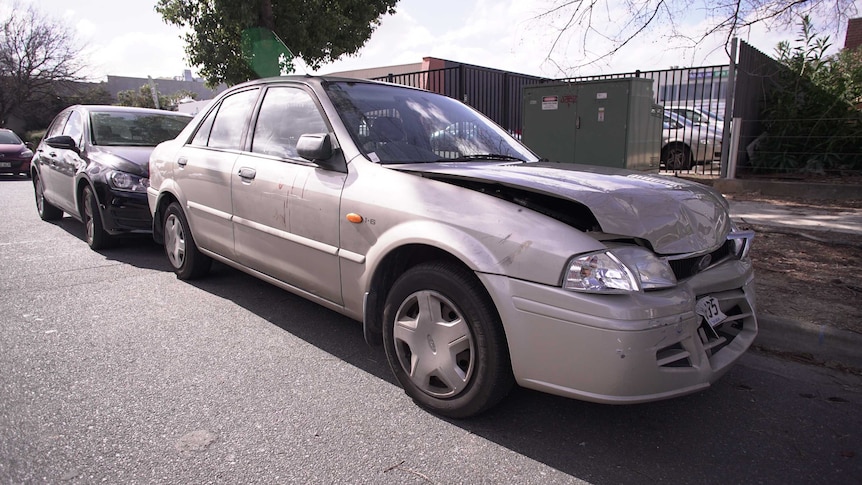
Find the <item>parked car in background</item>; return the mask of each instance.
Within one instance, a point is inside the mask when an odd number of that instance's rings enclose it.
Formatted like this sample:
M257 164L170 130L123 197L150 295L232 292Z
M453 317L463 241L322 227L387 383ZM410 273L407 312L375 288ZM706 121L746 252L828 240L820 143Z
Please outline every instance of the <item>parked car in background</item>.
M292 76L251 81L226 90L177 137L158 146L151 155L149 197L155 239L164 243L167 259L180 280L203 277L215 259L362 322L367 342L383 345L394 375L413 401L439 414L458 418L481 413L503 398L514 384L554 394L603 403L634 403L664 399L703 390L726 372L751 344L757 332L752 265L748 252L752 232L737 231L730 221L727 201L709 187L680 179L593 166L545 162L487 118L457 100L418 89L368 81L308 76Z
M149 156L156 145L177 135L193 119L189 115L161 110L111 106L77 105L65 109L54 118L33 158L31 172L39 215L44 220L59 219L66 213L85 223L87 244L95 250L109 245L113 236L129 233L144 233L152 230L152 221L147 205L146 190L149 183Z
M722 117L715 113L699 107L684 105L669 105L664 107L664 110L682 116L694 124L703 125L708 126L721 136L724 126Z
M681 115L665 110L663 117L663 134L661 154L661 163L666 170L688 170L695 164L701 164L710 163L721 159L721 149L722 137L717 131L706 125L694 123Z
M29 143L24 142L12 131L8 129L0 129L0 173L9 173L14 174L29 175L29 170L30 164L33 154Z

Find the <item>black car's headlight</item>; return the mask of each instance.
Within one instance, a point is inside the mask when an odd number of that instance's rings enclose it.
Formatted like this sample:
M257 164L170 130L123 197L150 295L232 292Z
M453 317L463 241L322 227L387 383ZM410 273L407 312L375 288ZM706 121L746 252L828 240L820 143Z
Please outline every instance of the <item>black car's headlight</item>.
M112 170L107 173L106 178L109 184L113 189L132 192L145 192L149 186L149 179L125 172Z
M636 292L645 289L655 289L671 287L677 284L675 276L667 261L658 257L649 250L636 246L621 246L609 250L578 256L571 260L563 282L563 289L593 293L615 293Z

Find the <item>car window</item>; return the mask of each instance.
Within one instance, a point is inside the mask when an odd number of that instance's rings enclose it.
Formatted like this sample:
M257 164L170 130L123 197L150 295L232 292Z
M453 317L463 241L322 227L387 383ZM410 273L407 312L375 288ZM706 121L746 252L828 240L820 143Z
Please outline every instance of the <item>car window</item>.
M253 152L287 158L297 157L296 145L300 136L304 134L325 133L329 131L325 122L314 101L308 93L300 89L283 86L268 89L263 100L254 130L252 148Z
M0 130L0 144L19 145L23 143L14 132L2 130Z
M202 146L207 146L212 128L213 122L219 109L216 108L209 112L204 120L200 125L191 141L191 145Z
M535 155L515 141L496 125L470 108L450 98L425 91L364 83L333 82L325 85L328 94L351 136L370 160L383 163L400 163L474 160L483 158L500 159L535 160Z
M76 144L80 146L84 129L83 126L83 116L77 111L72 111L63 131L63 134L69 136L74 140Z
M61 135L66 122L68 119L70 112L64 112L57 116L49 128L44 137L46 139L57 136Z
M110 146L155 146L166 140L175 138L178 134L189 122L192 118L174 112L164 111L158 113L135 111L113 111L91 112L90 119L93 143L97 145Z
M209 136L207 146L215 148L236 149L242 149L242 136L250 118L258 93L258 89L252 89L234 94L227 97L222 101L215 116Z

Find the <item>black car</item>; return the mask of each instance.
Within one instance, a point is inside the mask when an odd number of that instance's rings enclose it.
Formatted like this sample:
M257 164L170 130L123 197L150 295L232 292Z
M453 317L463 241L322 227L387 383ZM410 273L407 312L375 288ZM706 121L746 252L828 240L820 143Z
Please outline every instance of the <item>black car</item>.
M0 173L5 173L29 175L29 168L31 159L33 155L29 142L23 142L13 131L6 129L0 129Z
M152 219L148 209L146 190L149 184L148 160L153 148L163 141L174 138L189 122L193 117L181 113L152 109L114 106L78 105L67 108L58 114L52 122L32 159L31 172L39 215L44 221L60 219L64 212L85 223L87 244L93 249L105 247L116 234L145 233L152 231Z

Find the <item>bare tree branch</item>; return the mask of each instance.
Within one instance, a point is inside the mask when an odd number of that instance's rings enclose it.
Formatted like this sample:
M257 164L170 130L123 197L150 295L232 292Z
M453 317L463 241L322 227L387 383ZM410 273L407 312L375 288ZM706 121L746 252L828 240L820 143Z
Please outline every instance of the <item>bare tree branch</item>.
M9 17L0 21L0 126L4 126L10 114L22 108L39 96L49 95L57 83L83 80L81 73L85 65L80 61L82 49L77 46L73 34L64 24L43 15L31 5L23 7L17 1L12 4Z
M551 0L542 12L533 16L531 21L553 25L555 33L546 56L546 62L559 68L563 64L559 59L573 57L565 48L566 37L579 37L579 62L571 68L578 69L608 60L639 39L649 38L652 42L663 41L671 48L683 49L692 54L697 49L711 43L711 53L722 44L726 52L733 37L743 35L757 25L765 25L769 28L789 27L804 14L826 19L825 29L837 32L845 25L847 20L860 12L855 0L726 0L718 2L707 0ZM593 17L600 7L610 13L607 18ZM702 24L699 32L691 32L691 25ZM598 51L595 46L598 39L604 46Z

